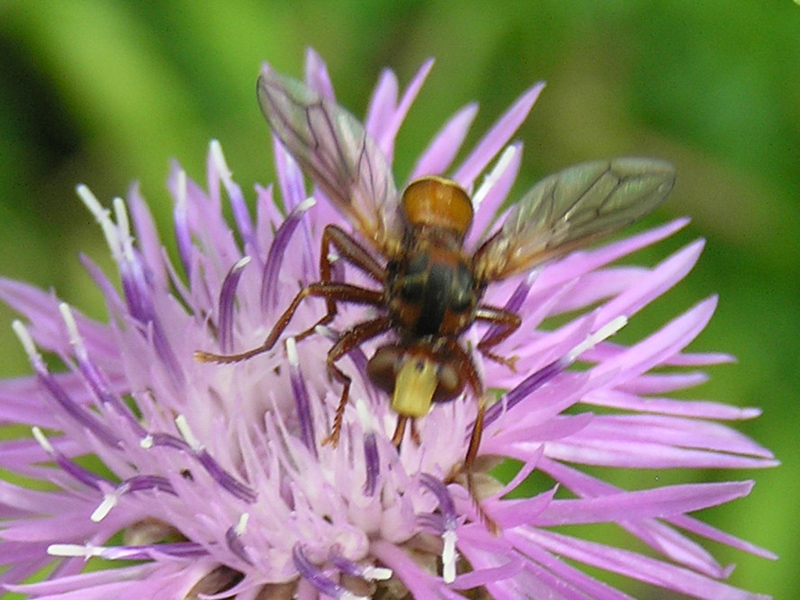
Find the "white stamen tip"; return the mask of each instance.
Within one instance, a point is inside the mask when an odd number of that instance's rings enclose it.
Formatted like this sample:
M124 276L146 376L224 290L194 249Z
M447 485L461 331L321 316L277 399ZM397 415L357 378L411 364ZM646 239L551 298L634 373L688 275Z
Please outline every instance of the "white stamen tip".
M358 418L364 432L365 433L373 433L375 430L374 421L368 405L367 404L364 399L359 397L355 402L355 406Z
M68 304L62 302L59 305L59 310L70 336L70 343L72 346L76 346L80 345L81 341L75 318Z
M220 177L226 180L230 180L232 173L228 166L222 150L221 145L218 140L215 139L210 141L210 152L213 160L219 172Z
M40 360L40 356L36 348L33 340L27 328L20 320L14 320L12 323L12 328L19 340L29 358L35 360Z
M457 536L455 530L447 530L441 535L444 543L442 554L443 572L443 579L445 583L453 583L456 576L456 546Z
M103 552L103 548L95 547L89 545L65 544L53 544L47 547L47 553L52 556L69 557L83 557L88 559L93 556L101 556Z
M175 422L181 435L193 450L201 450L201 445L198 439L192 433L185 415L180 414L175 418Z
M120 197L114 197L113 203L115 218L121 233L127 237L130 233L130 222L128 216L126 203L124 199Z
M299 366L299 357L297 351L296 345L296 341L294 337L290 337L286 339L285 345L287 354L287 358L290 366L295 368Z
M187 176L185 171L181 169L177 174L177 204L181 207L185 207L187 200L188 195Z
M32 433L35 439L45 451L49 454L54 454L55 452L54 448L41 430L37 425L32 428Z
M526 277L526 285L532 285L541 273L541 267L536 267L530 271Z
M108 245L112 252L112 254L117 261L120 257L121 243L117 229L110 219L110 211L103 207L87 186L82 184L76 187L77 194L87 208L92 214L100 225L102 229Z
M624 315L620 315L598 330L595 335L598 339L597 342L604 340L614 335L628 324L628 318Z
M232 269L234 271L239 271L245 267L253 259L249 256L245 256L235 263L235 264Z
M79 184L76 188L76 192L81 200L87 208L95 217L98 222L108 220L109 211L102 206L96 197L85 184Z
M390 579L393 575L393 571L388 568L376 567L368 566L364 568L363 575L365 579L372 581L384 581Z
M333 340L337 338L336 334L328 327L323 325L319 325L315 327L315 333L327 339Z
M369 600L369 597L362 596L354 594L352 592L346 591L340 596L341 600Z
M486 196L509 165L513 157L519 150L518 145L511 145L504 150L497 162L490 172L485 176L478 189L472 196L472 202L475 209L478 208Z
M154 442L154 437L150 434L148 434L140 440L139 444L142 449L152 449Z
M119 499L118 495L113 493L105 495L101 503L95 510L90 517L90 521L97 523L103 520L117 504Z
M512 144L505 149L502 153L500 157L497 162L497 169L503 172L512 159L520 150L520 144Z
M130 223L127 211L127 207L124 200L119 197L115 197L113 201L114 212L117 224L118 234L121 242L124 255L129 261L133 259L133 238L131 234Z
M314 197L308 197L297 205L296 211L301 214L307 211L314 206L317 202Z
M250 516L249 513L243 513L240 517L234 529L235 533L240 536L244 534L247 528Z
M566 355L566 360L570 362L574 361L583 353L593 348L599 343L614 335L626 325L628 321L627 317L623 315L615 318L595 332L589 335L585 340Z

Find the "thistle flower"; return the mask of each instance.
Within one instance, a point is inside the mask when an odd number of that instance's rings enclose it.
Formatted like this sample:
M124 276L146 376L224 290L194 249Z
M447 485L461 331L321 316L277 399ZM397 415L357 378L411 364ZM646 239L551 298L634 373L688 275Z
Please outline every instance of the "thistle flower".
M82 185L77 192L100 225L119 269L121 291L88 257L81 260L107 301L108 323L94 321L45 292L15 281L0 280L0 297L24 316L14 327L31 361L34 376L0 382L2 422L28 425L33 435L1 442L0 465L31 485L0 481L0 580L6 589L48 599L139 598L499 598L621 599L630 597L575 567L586 565L695 598L762 598L723 583L732 568L719 564L697 540L704 538L769 558L770 553L694 519L689 513L748 495L752 482L694 483L625 491L599 478L604 469L751 468L776 464L770 452L720 422L754 418L759 412L712 402L674 400L668 394L702 383L706 376L695 368L728 361L727 355L684 351L713 315L716 299L708 298L630 347L608 340L626 321L686 276L699 256L703 242L692 243L653 267L611 266L614 261L670 236L687 222L679 220L593 250L577 253L488 289L486 300L519 312L525 325L497 349L518 356L515 370L475 357L486 388L506 390L488 411L478 464L494 465L500 457L522 464L509 483L500 483L487 471L480 474L481 507L497 525L500 533L489 532L458 473L478 406L469 395L435 407L418 425L419 444L407 443L398 451L391 439L396 415L364 374L374 342L355 349L345 362L353 380L338 447L320 443L329 433L341 390L325 376L325 355L341 329L364 313L363 308L342 306L332 325L297 343L288 335L272 351L232 366L196 362L197 349L230 352L257 347L301 286L318 279L319 235L326 224L348 225L328 202L317 202L292 158L275 143L278 186L257 187L255 220L215 141L209 151L207 192L175 165L168 183L174 202L177 265L164 251L145 202L136 187L109 211ZM519 169L522 144L509 143L542 87L527 90L457 167L452 166L477 110L472 104L455 114L428 146L410 175L447 172L472 195L476 210L473 244L505 200ZM427 62L399 98L396 77L387 70L378 83L364 123L389 162L397 132L432 64ZM580 538L566 525L614 523L645 550L635 551ZM306 76L309 86L332 98L332 87L321 59L309 52ZM304 331L324 313L322 301L302 303L288 331ZM508 496L532 476L543 491L522 499ZM221 216L224 201L231 203L235 229ZM465 336L474 346L482 332L475 327Z

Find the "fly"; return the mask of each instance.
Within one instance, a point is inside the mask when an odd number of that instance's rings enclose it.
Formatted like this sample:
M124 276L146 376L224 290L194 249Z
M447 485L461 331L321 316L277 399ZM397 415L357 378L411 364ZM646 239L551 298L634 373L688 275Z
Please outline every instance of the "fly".
M668 195L674 184L674 168L664 161L642 158L620 158L579 164L542 179L518 200L497 232L481 240L473 253L463 246L473 221L473 205L468 193L455 182L434 174L412 181L399 194L386 158L358 120L343 108L302 83L266 69L258 80L258 97L263 114L278 139L355 230L353 234L332 223L323 228L320 257L320 279L302 289L279 318L260 347L228 356L198 351L198 360L225 363L242 361L273 349L304 298L324 298L327 310L315 325L295 337L301 340L335 319L339 302L375 307L378 316L357 323L341 334L327 353L327 370L343 387L329 436L323 443L338 444L352 379L336 363L366 341L389 334L389 342L379 347L366 366L370 382L390 395L392 409L398 416L392 442L399 447L410 424L412 437L417 438L414 421L430 412L432 404L452 400L469 390L479 404L464 464L470 491L475 498L472 470L478 453L487 403L485 390L471 354L459 339L476 321L489 324L489 333L476 346L476 350L488 359L513 368L515 358L498 355L492 350L522 325L517 313L481 301L488 285L524 272L608 235L652 212ZM376 290L332 280L331 248L339 258L366 274L376 285Z

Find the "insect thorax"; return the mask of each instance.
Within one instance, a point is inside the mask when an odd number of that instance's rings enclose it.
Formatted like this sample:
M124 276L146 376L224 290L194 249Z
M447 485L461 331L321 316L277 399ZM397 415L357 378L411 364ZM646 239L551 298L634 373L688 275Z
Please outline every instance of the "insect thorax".
M480 294L471 270L470 260L463 251L458 240L449 237L448 233L429 228L415 228L410 235L411 242L402 258L389 263L387 287L389 298L389 310L402 333L412 337L433 336L456 336L471 324Z

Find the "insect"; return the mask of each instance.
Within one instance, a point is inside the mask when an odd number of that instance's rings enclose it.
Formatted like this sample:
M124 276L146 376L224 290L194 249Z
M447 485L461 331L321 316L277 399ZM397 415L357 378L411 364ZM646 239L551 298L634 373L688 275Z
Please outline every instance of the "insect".
M470 197L457 183L434 174L413 181L399 194L386 158L355 116L302 83L265 69L258 81L258 102L271 128L289 152L356 231L352 234L331 223L323 229L320 258L320 280L303 288L280 317L261 346L239 354L221 355L199 351L198 360L225 363L241 361L271 350L306 297L324 298L327 311L316 324L296 337L301 340L335 319L339 302L375 307L379 315L355 324L341 334L327 353L327 370L343 387L327 443L338 443L352 379L336 363L363 342L390 333L390 341L379 347L366 366L370 381L391 396L391 407L398 416L393 442L399 447L410 422L412 437L417 438L414 420L426 415L434 403L450 401L468 390L479 402L464 465L472 489L470 474L480 445L486 398L472 355L459 339L476 321L489 324L488 332L475 348L487 358L513 368L514 359L496 355L492 349L520 327L521 318L510 310L481 302L488 284L522 273L609 234L645 216L664 200L674 185L674 168L666 162L640 158L623 158L579 164L543 179L520 198L496 232L482 240L472 254L463 245L472 223L473 207ZM332 279L331 249L344 261L366 274L376 285L372 289Z

